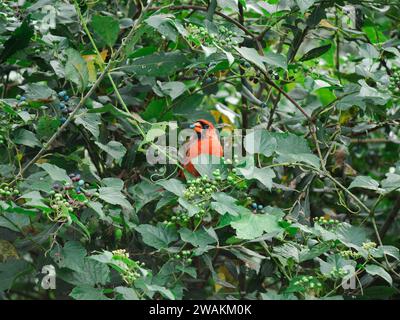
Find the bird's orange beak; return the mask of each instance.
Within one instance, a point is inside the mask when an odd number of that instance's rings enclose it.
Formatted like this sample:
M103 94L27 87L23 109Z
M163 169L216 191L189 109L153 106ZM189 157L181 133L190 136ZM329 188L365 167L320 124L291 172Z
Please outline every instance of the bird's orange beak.
M191 123L190 128L191 128L198 133L201 133L203 128L202 129L202 125L198 122L196 122L192 124Z

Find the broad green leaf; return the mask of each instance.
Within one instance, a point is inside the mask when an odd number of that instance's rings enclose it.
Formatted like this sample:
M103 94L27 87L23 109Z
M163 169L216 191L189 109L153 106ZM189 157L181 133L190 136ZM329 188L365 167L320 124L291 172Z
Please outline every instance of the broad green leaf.
M284 230L278 223L280 219L279 217L268 213L270 208L266 208L265 210L267 213L261 214L255 214L251 212L241 214L239 218L234 220L231 225L236 231L237 237L241 239L245 239L250 240L257 238L261 236L265 233L271 233L280 232Z
M42 83L29 83L20 87L25 91L25 95L28 100L37 101L41 101L52 100L55 95L56 95L55 91L48 87L46 84Z
M59 168L58 166L48 163L41 163L43 164L38 164L36 165L46 171L49 175L54 181L67 182L71 183L71 180L68 175L65 169Z
M170 96L172 100L174 100L180 96L186 91L186 87L184 83L182 82L177 81L163 82L157 81L157 83L158 87L155 87L155 92L161 96L166 96L164 95Z
M71 81L77 85L82 92L88 84L89 78L89 74L87 64L78 51L71 48L68 48L65 52L67 57L67 61L65 67L65 76L67 80Z
M127 66L122 68L128 72L131 72L138 76L152 76L157 77L168 76L183 68L188 62L185 56L181 53L177 51L172 52L164 52L156 53L135 59Z
M211 244L215 243L217 240L213 237L204 229L202 229L195 231L190 230L186 228L184 228L179 230L179 234L180 234L182 240L191 244L194 246L204 247Z
M110 204L119 205L123 207L123 208L132 209L132 207L128 200L127 200L125 196L118 188L112 187L100 187L99 190L99 198Z
M314 4L315 0L296 0L296 2L299 7L301 12L304 13L306 11Z
M373 190L377 191L378 189L379 191L379 182L368 176L357 176L352 182L349 187L349 189L358 187L361 188Z
M85 113L77 117L76 117L74 121L76 125L81 125L87 130L97 139L99 136L99 127L101 123L101 116L97 113ZM83 112L86 110L82 110Z
M22 128L17 130L13 139L13 141L17 144L25 145L33 148L34 147L41 147L41 144L33 132L32 132Z
M30 16L28 15L27 17L18 28L15 29L13 33L3 44L3 49L0 55L0 63L2 63L14 54L19 51L26 48L29 44L30 40L34 34L34 28L30 24Z
M239 168L239 172L247 179L255 179L261 182L266 188L270 190L272 187L272 180L275 176L275 175L274 171L270 168L258 168L253 164L252 166L248 166L245 168Z
M185 186L180 180L174 179L170 179L166 180L162 180L157 182L158 185L162 186L162 187L178 196L183 196L185 190Z
M98 147L104 151L117 161L119 164L120 162L124 156L127 150L126 149L120 142L112 140L113 141L109 141L106 145L101 143L97 141L95 141L95 143Z
M57 264L59 268L67 268L79 272L84 264L84 259L87 253L86 249L82 245L80 242L74 241L69 241L60 249L57 247L52 250L50 254L52 258Z
M240 214L247 214L252 212L248 209L242 206L236 204L237 201L238 200L222 192L218 192L218 193L213 194L212 198L216 201L212 202L211 203L211 208L218 212L219 214L223 215L227 213L228 214L233 216L237 216Z
M118 21L114 18L110 16L103 16L97 15L93 16L91 24L96 35L102 42L110 47L114 45L118 38L120 29L119 30L119 25Z
M159 249L163 249L168 248L169 244L174 241L178 240L178 235L175 229L167 226L159 222L156 227L148 224L143 224L136 227L135 226L135 230L139 232L143 238L143 242L152 247Z
M376 275L382 278L387 281L391 286L393 282L392 278L388 272L387 272L381 267L377 265L369 264L368 263L365 267L366 272L374 276Z
M386 177L381 183L382 188L388 193L397 190L395 191L400 191L400 175L395 173L388 173L387 172Z
M108 297L103 294L103 290L100 288L95 288L91 286L87 285L79 285L73 289L69 295L74 299L77 300L110 300Z
M234 48L242 57L255 65L261 69L265 71L266 71L266 69L264 63L264 57L259 54L254 48L242 47L234 47Z

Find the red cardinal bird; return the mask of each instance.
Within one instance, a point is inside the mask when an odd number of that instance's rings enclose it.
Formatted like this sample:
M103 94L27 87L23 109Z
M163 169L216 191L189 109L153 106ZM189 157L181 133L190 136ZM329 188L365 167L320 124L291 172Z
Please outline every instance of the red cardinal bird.
M183 166L188 172L194 176L199 176L199 174L192 163L192 159L202 154L206 154L221 157L223 156L223 149L220 142L219 137L215 128L212 123L204 119L200 119L190 126L197 133L189 141L188 149L186 153L186 157Z

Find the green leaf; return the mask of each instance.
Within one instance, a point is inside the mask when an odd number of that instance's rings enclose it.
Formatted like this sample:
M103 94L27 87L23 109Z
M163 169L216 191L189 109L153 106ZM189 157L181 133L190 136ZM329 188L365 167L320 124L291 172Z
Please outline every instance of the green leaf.
M191 244L194 246L202 247L206 247L206 246L217 242L217 240L213 237L204 229L202 229L195 231L190 230L186 228L184 228L179 230L179 234L180 234L182 240Z
M263 233L271 233L280 232L284 230L278 223L280 219L278 216L270 214L268 212L271 208L269 207L264 209L268 213L261 214L255 214L251 212L240 215L239 219L235 219L230 225L236 230L237 237L241 239L245 239L250 240L257 238L263 235Z
M10 259L5 262L0 264L0 292L8 290L12 287L16 279L23 275L33 271L32 265L24 260L20 259L16 260L14 259Z
M119 164L120 162L124 156L127 150L126 149L120 142L112 140L113 141L110 141L105 145L97 141L95 141L95 143L98 147L104 151L117 161Z
M28 16L22 23L19 27L15 29L12 35L4 42L3 47L4 48L0 56L0 63L5 61L15 53L21 50L26 48L29 44L30 40L34 34L34 28L30 24L30 16Z
M118 21L114 18L110 16L101 16L97 15L93 16L91 24L96 35L102 42L110 47L114 45L118 38L120 29Z
M274 171L270 168L257 168L254 163L254 160L253 163L248 164L245 168L239 168L239 172L247 179L255 179L261 182L266 188L270 190L272 186L273 181L272 180L275 176L275 175Z
M263 61L269 65L276 67L279 67L283 69L287 69L287 62L285 56L281 54L275 53L270 51L266 53L265 54L262 58Z
M164 95L170 96L172 100L174 100L180 96L186 91L186 87L184 83L182 82L177 81L163 82L157 81L158 86L157 90L154 91L161 96L166 96Z
M76 300L111 300L103 294L103 290L99 288L95 288L91 286L85 285L81 285L79 286L74 288L69 295L71 297Z
M352 248L358 249L358 247L361 247L363 243L367 240L367 234L365 229L361 227L357 226L354 226L347 223L341 223L338 227L336 231L337 236L338 234L338 239L344 244L349 247L354 247Z
M43 101L52 100L55 95L56 95L55 91L50 88L45 84L41 83L29 83L20 87L25 91L25 95L28 100L37 101Z
M259 54L254 48L240 47L234 47L235 50L245 59L252 63L258 67L262 70L266 71L266 69L264 63L264 57L260 55Z
M304 162L316 167L320 167L319 158L312 153L305 139L294 134L290 133L273 133L263 130L258 129L246 135L244 143L246 151L252 154L257 153L261 153L268 157L272 155L275 151L280 157L278 159L279 162L290 162L288 163Z
M185 190L185 186L180 180L174 179L170 179L166 180L158 181L157 184L161 186L167 190L173 193L178 196L183 196Z
M123 300L139 300L139 298L135 290L131 288L119 286L119 287L114 288L114 292L119 295L120 295Z
M142 235L143 241L146 244L157 249L163 249L167 248L170 243L178 240L178 235L175 229L161 223L158 223L156 227L148 224L143 224L135 227L135 230L139 232Z
M86 249L82 245L80 242L74 241L67 241L64 246L60 249L56 247L51 251L50 255L57 264L59 268L67 268L79 272L84 264L84 259L87 253Z
M110 271L108 266L102 263L92 259L85 257L81 265L79 270L72 271L68 269L61 269L57 274L61 279L71 284L78 286L85 285L89 286L104 285L109 281L110 277Z
M103 187L99 188L99 198L110 204L123 206L121 207L128 209L132 209L132 207L128 200L127 202L125 195L117 188L113 187Z
M101 117L99 114L95 113L85 113L74 119L75 124L80 125L81 125L87 130L97 139L99 136L99 127L101 123ZM83 112L86 110L82 110Z
M37 138L34 133L25 129L20 128L16 131L13 139L14 143L28 146L29 147L41 147L41 143L40 142Z
M71 48L69 48L65 51L67 58L65 69L65 78L70 81L74 82L79 88L81 92L87 87L89 79L89 74L86 62L82 57L79 52Z
M174 26L174 15L170 14L157 14L151 16L147 19L145 21L146 23L158 31L159 33L163 35L168 39L174 42L176 42L178 34L177 30Z
M299 7L301 12L304 13L306 11L314 4L315 0L296 0L296 2Z
M150 76L159 77L168 76L183 68L188 62L185 55L177 51L172 52L164 52L156 53L135 59L131 63L130 65L122 68L122 69L133 73L138 76Z
M238 216L240 214L247 214L252 212L248 209L242 206L236 204L237 201L238 200L222 192L218 192L218 193L213 194L212 198L216 201L215 202L211 202L211 208L216 211L220 214L223 215L227 213L230 215L234 216Z
M13 231L18 232L22 229L30 224L29 216L26 215L9 212L2 215L0 215L0 227L6 228ZM1 206L0 208L0 213L1 211Z
M71 183L71 180L68 175L65 169L59 168L58 166L48 163L41 163L43 164L38 164L36 165L46 171L49 175L54 181L67 182Z
M365 267L366 272L374 276L376 275L382 278L387 281L391 286L392 284L392 278L388 272L387 272L381 267L377 265L367 264Z
M277 147L277 142L275 137L269 132L262 130L253 130L246 135L244 141L245 150L251 154L259 153L263 154L267 157L270 157L275 151Z
M331 44L330 44L319 47L315 48L314 48L304 54L304 55L298 60L303 62L306 61L319 57L331 49Z
M399 191L400 191L400 175L393 173L388 173L387 172L386 177L381 183L382 188L388 193L396 190Z
M56 118L53 118L48 116L44 116L39 119L39 120L37 124L37 128L36 132L39 139L45 140L47 141L58 129L60 125L60 120Z
M380 189L379 186L379 182L368 176L357 176L352 182L349 187L349 189L355 188L357 187L366 189L375 190L376 191Z

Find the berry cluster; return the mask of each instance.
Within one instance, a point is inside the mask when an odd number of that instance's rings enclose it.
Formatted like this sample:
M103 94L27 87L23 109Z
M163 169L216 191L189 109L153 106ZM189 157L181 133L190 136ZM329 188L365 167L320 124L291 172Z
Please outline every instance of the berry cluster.
M322 226L337 226L340 222L339 220L333 219L328 219L323 216L319 217L315 217L314 219L314 222L317 223Z
M391 77L390 78L389 90L393 92L396 95L400 95L400 68L396 66L395 65L392 69L393 73Z
M267 71L269 72L268 73L272 79L277 80L279 80L280 79L279 74L275 71L271 69Z
M219 27L218 33L209 33L207 29L201 26L198 26L190 23L187 27L187 30L189 34L187 38L192 43L196 46L200 46L203 44L207 46L215 46L226 47L230 46L235 45L239 42L239 39L234 36L234 32L230 30L224 26Z
M0 199L9 199L15 197L17 197L20 193L21 192L17 189L6 185L2 185L0 188Z
M358 259L362 257L362 255L360 253L352 251L353 250L344 250L346 251L341 251L340 254L342 257L347 258Z
M121 276L123 280L127 285L132 286L133 286L134 282L141 276L140 272L140 268L144 267L145 263L141 262L137 262L130 259L128 254L125 249L120 249L112 251L114 260L119 260L122 264L118 264L118 269L120 270Z
M294 282L294 285L297 286L301 287L305 290L307 291L310 290L318 289L322 287L322 285L320 281L312 276L301 276L299 279Z
M28 104L26 100L26 97L25 96L17 95L16 98L18 100L17 105L18 107L22 107L27 105Z
M179 253L175 254L172 258L175 260L182 261L184 265L185 264L191 264L193 260L192 259L192 252L189 250L184 250Z
M184 197L188 199L192 199L200 197L205 198L205 197L209 197L215 192L218 190L218 181L214 181L210 180L205 174L205 176L191 180L187 181L189 186L184 193Z
M73 212L75 210L74 209L67 199L64 198L64 194L60 193L55 193L53 197L50 200L50 206L53 210L53 216L51 217L49 216L50 220L57 222L65 222L70 220L70 218L69 214Z
M263 205L259 204L258 204L255 202L254 201L251 205L251 207L254 211L255 213L257 210L262 211L264 209Z
M375 242L371 242L372 241L368 242L364 242L362 245L362 247L366 250L371 250L377 247L377 244Z
M58 103L58 108L59 108L63 116L60 117L61 124L63 124L66 120L66 116L74 110L69 106L68 105L69 97L65 91L60 91L58 94L60 101L59 105Z
M89 186L88 182L87 184L82 178L81 180L81 175L77 173L73 173L69 174L69 178L70 177L72 182L75 183L75 186L70 185L66 185L67 190L75 188L76 193L79 194L82 192L81 188L84 187L88 188Z
M349 272L342 268L338 268L334 267L330 272L329 274L330 278L335 279L341 279L348 274L348 273Z

